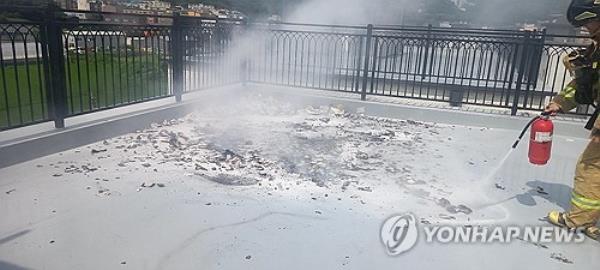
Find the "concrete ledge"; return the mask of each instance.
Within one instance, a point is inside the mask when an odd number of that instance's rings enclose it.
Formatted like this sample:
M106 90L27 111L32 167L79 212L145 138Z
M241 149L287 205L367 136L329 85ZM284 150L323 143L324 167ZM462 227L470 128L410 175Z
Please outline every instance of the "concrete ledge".
M230 86L191 93L186 95L182 103L175 103L173 99L165 100L152 104L138 104L129 106L125 109L116 109L83 116L79 119L69 119L71 125L64 129L52 129L26 134L22 131L14 131L10 137L0 133L0 168L9 166L44 156L146 128L152 123L181 117L193 110L219 102L230 100L247 93L268 95L291 103L299 107L338 104L342 104L349 112L363 107L368 115L457 125L515 130L515 138L523 127L530 119L526 117L518 117L433 108L426 108L375 101L361 101L359 94L329 92L297 88L278 87L259 85L250 85L244 88L239 86ZM579 122L556 121L556 135L581 138L585 138L590 134Z
M40 157L88 144L124 134L147 127L150 123L179 117L189 110L190 104L182 104L157 108L153 110L113 118L76 127L71 127L39 136L23 139L6 144L0 147L0 168L5 167Z

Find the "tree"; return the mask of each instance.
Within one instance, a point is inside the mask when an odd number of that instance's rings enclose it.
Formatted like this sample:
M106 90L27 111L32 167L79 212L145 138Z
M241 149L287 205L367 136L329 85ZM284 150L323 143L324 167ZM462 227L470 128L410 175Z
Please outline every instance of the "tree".
M458 19L460 20L463 16L463 11L458 8L452 1L448 0L423 0L422 8L423 12L429 19L429 23L444 21L455 21Z
M11 0L10 4L2 5L0 13L0 20L5 20L9 18L13 18L29 20L38 20L44 16L45 16L45 11L51 8L58 9L58 5L52 0Z
M478 23L494 25L506 25L518 23L534 23L538 21L548 19L553 14L564 14L570 1L552 0L529 0L525 1L521 0L471 0L472 5L467 10L466 14L471 21Z

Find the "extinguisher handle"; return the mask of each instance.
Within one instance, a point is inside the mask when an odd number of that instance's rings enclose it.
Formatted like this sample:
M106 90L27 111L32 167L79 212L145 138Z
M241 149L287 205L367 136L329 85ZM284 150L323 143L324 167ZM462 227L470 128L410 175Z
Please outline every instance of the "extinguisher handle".
M552 112L548 112L544 111L543 113L542 111L540 115L543 116L551 116L552 114Z

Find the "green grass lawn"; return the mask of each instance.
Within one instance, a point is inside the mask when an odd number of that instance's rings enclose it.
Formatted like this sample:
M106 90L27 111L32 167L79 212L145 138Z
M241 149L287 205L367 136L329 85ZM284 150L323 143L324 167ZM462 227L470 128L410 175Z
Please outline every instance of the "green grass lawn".
M5 62L3 67L0 66L0 128L5 128L9 126L38 121L47 118L47 105L45 104L46 96L46 90L44 86L44 74L42 65L40 60L40 63L30 62L28 64L20 63L16 67L10 63Z
M69 53L66 59L66 65L67 103L70 115L108 108L156 97L168 95L167 63L157 53L133 54L102 53L95 53L79 54ZM41 62L18 63L15 67L12 63L4 62L4 67L0 69L0 130L9 127L48 119L47 91L45 85L43 67Z

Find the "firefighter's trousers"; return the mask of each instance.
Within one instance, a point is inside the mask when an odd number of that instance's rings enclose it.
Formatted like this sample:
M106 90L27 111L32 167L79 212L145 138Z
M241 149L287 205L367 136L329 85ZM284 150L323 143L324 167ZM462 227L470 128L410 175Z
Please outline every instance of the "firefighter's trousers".
M565 221L570 228L580 227L587 227L596 225L600 217L600 143L590 142L577 163L574 182L574 187L571 199L571 209L566 215Z

